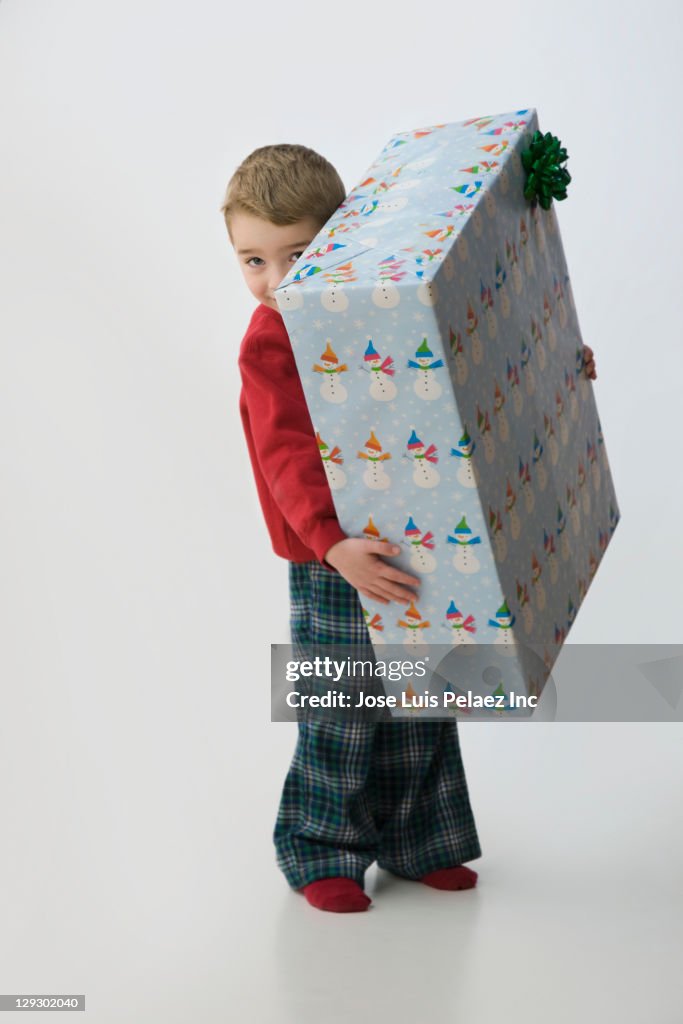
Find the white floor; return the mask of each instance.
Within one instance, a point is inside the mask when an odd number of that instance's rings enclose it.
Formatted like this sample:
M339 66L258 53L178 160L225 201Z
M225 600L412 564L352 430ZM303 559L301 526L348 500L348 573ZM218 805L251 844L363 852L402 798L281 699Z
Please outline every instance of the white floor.
M379 1014L394 1022L462 1022L676 1024L683 1019L683 860L681 731L677 726L470 723L461 727L461 742L483 851L476 890L444 894L370 868L366 887L374 902L365 914L341 915L316 911L288 888L275 863L270 837L281 784L295 740L295 726L234 722L226 734L206 721L204 736L190 723L184 748L167 740L163 726L155 739L128 726L127 747L116 755L99 744L53 761L49 771L33 769L29 738L25 760L8 757L4 764L0 973L0 992L86 993L87 1019L95 1024L118 1022L244 1021L267 1024L374 1022ZM13 793L35 802L14 806Z

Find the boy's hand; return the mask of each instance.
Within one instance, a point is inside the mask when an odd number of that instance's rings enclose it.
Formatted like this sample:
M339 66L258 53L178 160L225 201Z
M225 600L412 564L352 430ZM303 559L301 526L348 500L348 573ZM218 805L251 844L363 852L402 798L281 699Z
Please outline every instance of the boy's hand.
M585 345L583 347L584 369L586 374L589 378L594 380L597 376L595 368L595 362L593 356L593 351L589 346Z
M384 561L382 556L390 556L398 554L401 550L398 546L382 541L376 541L359 538L347 538L334 544L325 555L325 560L340 572L343 577L363 595L385 604L392 600L405 605L417 596L400 584L406 584L419 586L420 580L403 572Z

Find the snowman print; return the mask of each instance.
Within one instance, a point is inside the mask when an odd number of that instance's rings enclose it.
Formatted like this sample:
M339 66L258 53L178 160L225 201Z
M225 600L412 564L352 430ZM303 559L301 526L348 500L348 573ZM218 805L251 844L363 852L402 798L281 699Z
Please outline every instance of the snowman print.
M507 541L504 533L502 520L500 511L494 512L489 505L489 518L490 530L492 535L494 555L497 561L501 563L506 561L508 552L507 545Z
M472 457L476 444L471 438L466 428L465 429L456 447L450 449L450 454L459 460L458 470L456 476L457 481L463 486L468 488L472 488L476 487L476 481L473 469Z
M495 381L493 412L498 424L499 439L504 442L509 441L510 433L509 422L504 408L506 399L497 381Z
M525 219L523 216L520 220L520 247L524 256L525 271L528 277L535 276L535 263L532 250L529 241L529 234Z
M276 290L275 295L279 311L283 313L303 308L304 304L303 294L298 287L292 285Z
M544 427L548 449L550 455L551 465L556 466L559 460L559 447L551 417L544 412Z
M532 486L528 460L525 464L520 456L518 456L518 480L521 491L525 501L526 512L531 515L535 506L535 498Z
M549 534L544 528L544 550L550 573L551 584L555 585L559 578L559 564L556 552L555 540L552 534Z
M431 552L434 546L433 535L430 531L424 534L419 530L411 516L404 530L405 538L404 542L410 550L410 566L414 571L424 574L433 573L437 567L437 563Z
M412 433L407 443L408 455L413 461L413 481L416 486L427 489L435 487L440 482L440 475L435 467L438 460L436 445L432 444L427 447L418 436L413 425L411 425Z
M536 430L534 430L534 437L532 451L532 463L539 490L545 491L548 481L548 476L542 458L544 449L537 435Z
M366 486L373 490L384 490L390 487L391 481L382 464L391 458L390 453L382 451L382 447L377 438L373 429L371 429L369 438L365 443L365 450L357 453L357 457L366 461L367 465L362 478Z
M509 318L511 313L511 304L506 285L507 274L496 253L495 268L495 284L496 292L500 301L501 309L503 318Z
M523 283L521 272L519 265L519 258L517 253L516 242L511 245L506 241L506 249L509 261L511 265L511 270L514 290L516 294L521 294Z
M442 388L434 373L436 369L444 366L443 359L433 359L433 354L429 347L425 336L421 344L415 351L415 359L408 360L407 366L418 371L414 386L414 391L419 398L428 401L432 401L441 397Z
M473 634L476 630L475 620L473 615L468 615L466 619L463 614L457 607L453 598L451 596L449 605L446 615L446 626L451 633L451 642L452 646L466 648L472 646L477 646ZM475 653L472 651L465 651L462 653Z
M371 294L373 304L382 309L392 309L400 304L400 295L397 285L406 275L406 270L402 268L405 260L392 255L381 260L377 267L378 279Z
M481 567L479 560L471 549L475 544L481 544L481 537L473 535L464 514L452 533L447 536L447 543L455 545L456 549L452 561L457 571L466 574L472 574L478 572Z
M481 303L485 313L486 318L489 338L494 339L497 335L497 319L494 308L494 302L492 292L490 286L485 286L482 280L480 293Z
M341 467L343 460L341 456L341 449L336 445L331 451L326 442L321 438L320 433L316 431L316 438L328 481L331 490L338 490L344 487L347 481L346 475Z
M348 298L343 289L343 280L333 279L321 293L321 304L326 311L332 313L343 313L348 309L349 303Z
M535 347L535 351L540 371L543 372L546 366L546 354L542 338L542 333L538 323L532 315L530 320L531 326L531 334L532 342Z
M392 356L387 356L383 361L373 345L372 339L368 337L368 344L364 354L364 364L362 368L370 373L370 395L374 400L386 402L394 400L397 396L397 387L392 379L394 372Z
M321 363L313 366L314 371L322 374L322 380L320 388L320 393L324 400L333 404L337 404L345 402L348 396L347 392L341 381L340 374L347 371L348 367L344 364L340 364L331 344L331 340L327 339L326 348L321 357Z
M431 307L435 305L438 299L439 295L438 289L435 281L429 280L420 282L415 295L423 305Z
M557 347L557 335L552 320L552 308L548 294L544 292L544 311L543 316L545 329L549 347L551 351L555 351Z
M381 616L378 611L371 616L369 612L365 607L361 605L362 610L370 638L371 642L374 646L378 644L385 644L385 640L382 634L384 627Z
M507 362L506 373L512 399L513 410L518 417L521 415L524 404L524 400L520 384L519 371L516 363L511 363L508 357Z
M515 492L508 478L506 486L506 493L504 506L506 514L509 516L510 524L510 532L513 539L518 540L521 533L521 520L516 509L517 498Z
M526 391L529 396L536 392L536 377L530 361L531 351L524 337L521 338L521 354L520 363L525 381Z
M494 642L494 646L501 649L500 653L507 655L514 656L516 645L513 629L512 628L517 618L510 612L506 600L498 610L495 619L490 618L487 623L498 631Z
M451 327L450 332L450 346L455 365L456 379L458 385L463 386L467 381L469 374L469 370L462 342L462 337L460 331L453 331Z
M542 577L542 568L535 555L532 555L532 568L531 581L537 608L540 612L545 609L547 602L547 596Z
M471 345L471 353L473 362L476 366L481 363L483 356L483 347L479 333L478 328L479 321L470 299L468 297L467 320L466 333L470 339Z

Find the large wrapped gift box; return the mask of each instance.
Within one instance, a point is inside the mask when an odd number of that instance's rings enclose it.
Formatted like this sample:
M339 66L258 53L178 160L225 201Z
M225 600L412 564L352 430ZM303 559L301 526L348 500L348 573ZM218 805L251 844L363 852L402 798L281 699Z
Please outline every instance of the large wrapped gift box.
M618 521L619 512L591 382L583 369L583 344L553 201L524 198L529 179L528 152L539 126L536 111L531 109L406 131L392 137L275 292L289 335L340 523L349 536L391 540L405 547L389 562L421 578L419 597L406 608L361 598L375 654L387 643L416 654L441 645L469 654L476 645L487 645L517 671L493 681L538 694L574 621ZM589 340L599 360L600 341Z

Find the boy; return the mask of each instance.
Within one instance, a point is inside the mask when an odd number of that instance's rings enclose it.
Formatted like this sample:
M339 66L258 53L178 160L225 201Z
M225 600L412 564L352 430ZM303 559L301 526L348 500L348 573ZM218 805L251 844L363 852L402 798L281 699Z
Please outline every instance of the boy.
M222 210L230 239L249 290L258 301L241 346L238 360L242 382L240 411L256 485L274 552L289 561L292 644L352 643L371 648L359 593L383 603L409 604L420 581L386 562L401 549L382 541L347 537L339 524L286 329L274 297L274 290L346 196L343 183L332 165L313 150L299 145L280 144L255 149L230 178ZM289 884L318 909L340 912L366 911L372 900L363 892L364 871L374 862L395 874L447 891L473 887L478 875L462 863L482 856L460 753L456 722L400 720L391 722L299 721L296 749L284 785L273 836L278 862Z

